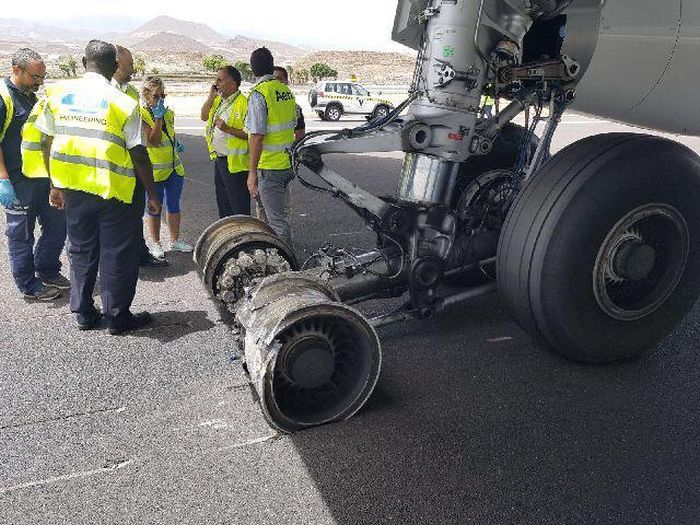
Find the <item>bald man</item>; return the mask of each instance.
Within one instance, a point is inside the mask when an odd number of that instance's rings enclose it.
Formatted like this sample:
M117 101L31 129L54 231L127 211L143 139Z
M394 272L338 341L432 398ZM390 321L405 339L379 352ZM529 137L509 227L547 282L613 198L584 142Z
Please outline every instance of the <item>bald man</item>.
M46 137L42 145L47 170L53 183L48 200L55 207L66 210L71 276L70 306L80 330L92 330L99 326L102 315L106 318L110 335L118 335L138 329L152 322L152 316L146 312L134 315L130 309L137 289L139 254L137 250L139 239L134 235L136 219L133 206L137 178L148 193L148 209L152 214L160 213L160 204L153 179L152 166L143 143L140 114L137 103L110 84L117 67L116 48L105 41L91 40L86 47L83 62L86 72L82 78L55 83L47 89L47 101L44 111L36 121L36 126ZM99 272L103 313L95 307L93 294Z
M112 84L124 93L128 95L138 103L139 101L139 92L130 82L134 73L134 65L132 53L126 48L116 44L118 68L112 79ZM168 266L168 262L164 259L158 259L151 254L146 244L143 232L143 210L145 206L145 191L137 184L136 192L133 205L135 209L135 213L141 214L140 229L136 234L140 236L140 266L153 267L163 267Z

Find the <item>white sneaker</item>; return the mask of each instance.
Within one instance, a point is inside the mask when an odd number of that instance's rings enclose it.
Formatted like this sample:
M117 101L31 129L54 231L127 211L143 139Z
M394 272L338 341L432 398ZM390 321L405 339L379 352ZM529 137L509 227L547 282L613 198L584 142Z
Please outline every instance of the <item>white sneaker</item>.
M193 251L193 247L187 243L178 239L177 241L173 242L170 247L170 251L181 252L188 253Z
M150 252L154 258L161 259L161 260L165 258L165 253L163 248L161 244L159 243L154 243L151 247Z

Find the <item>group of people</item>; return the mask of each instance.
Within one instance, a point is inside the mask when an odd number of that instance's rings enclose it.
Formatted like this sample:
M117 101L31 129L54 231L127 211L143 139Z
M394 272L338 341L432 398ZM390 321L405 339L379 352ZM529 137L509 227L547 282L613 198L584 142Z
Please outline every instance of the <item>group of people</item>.
M131 313L140 266L168 266L161 238L161 210L165 208L171 251L191 252L193 247L180 239L180 202L186 174L180 156L184 149L175 134L175 113L165 105L165 85L159 77L146 77L140 92L130 83L134 71L132 54L125 48L98 40L88 42L83 60L85 72L82 78L58 82L47 87L43 96L36 97L47 73L41 55L24 47L12 55L12 75L0 81L0 204L5 206L10 267L17 288L28 300L53 301L70 289L70 307L81 330L95 329L105 320L110 334L117 335L149 325L153 319L149 312ZM247 99L240 91L241 73L231 65L221 68L201 113L207 124L207 143L214 166L216 198L220 217L251 213L251 196L273 229L291 244L289 184L294 177L288 150L304 128L303 117L288 86L285 69L276 67L269 49L259 48L251 54L251 69L258 80ZM70 280L61 274L60 256L67 238ZM98 311L92 296L99 272L102 308ZM143 235L144 210L151 243L149 250ZM35 243L34 232L37 220L41 228L41 237Z
M216 198L220 217L251 214L251 197L255 200L258 218L264 218L278 235L291 244L292 238L289 217L291 210L291 197L288 186L294 177L288 152L294 141L305 134L305 124L302 112L288 87L288 74L285 68L274 66L273 57L268 49L260 48L251 55L251 69L257 80L248 98L240 91L241 73L234 66L226 66L220 69L207 99L201 109L201 119L207 122L206 137L211 159L214 163Z

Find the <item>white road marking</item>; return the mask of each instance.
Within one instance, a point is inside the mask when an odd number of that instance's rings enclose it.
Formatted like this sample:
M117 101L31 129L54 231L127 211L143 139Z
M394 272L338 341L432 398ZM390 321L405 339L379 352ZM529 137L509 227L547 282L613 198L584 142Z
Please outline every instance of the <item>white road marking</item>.
M266 442L271 440L281 435L277 433L272 433L272 434L258 438L255 438L244 442L238 443L225 447L217 449L217 452L232 450Z
M99 474L106 473L121 469L133 463L133 460L129 460L109 467L73 473L61 476L43 479L7 487L0 488L0 494L4 494L23 489L47 485L63 481L67 481L73 479L89 477Z
M365 232L365 230L361 230L363 231L356 231L337 233L332 233L328 235L332 237L338 236L340 236L355 235L360 234Z
M218 430L222 429L229 428L229 426L224 419L216 419L212 420L206 421L199 423L198 427L210 427Z
M497 338L487 339L487 342L492 343L497 343L501 342L512 341L513 339L512 337L508 336L506 337L501 337Z

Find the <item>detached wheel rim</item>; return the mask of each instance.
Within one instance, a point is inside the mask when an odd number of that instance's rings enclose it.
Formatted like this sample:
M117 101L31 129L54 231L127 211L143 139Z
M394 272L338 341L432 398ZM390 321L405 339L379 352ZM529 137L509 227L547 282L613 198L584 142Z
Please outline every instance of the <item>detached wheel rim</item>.
M689 233L686 221L677 209L667 204L654 203L642 206L630 212L611 229L598 252L593 273L593 288L598 305L608 316L621 321L635 321L645 318L662 306L676 289L686 268L689 254Z
M369 339L362 340L359 328L344 320L328 316L322 316L296 322L279 338L280 348L275 368L273 390L276 404L284 416L303 426L319 424L332 420L353 406L366 390L367 382L372 379L373 356Z

